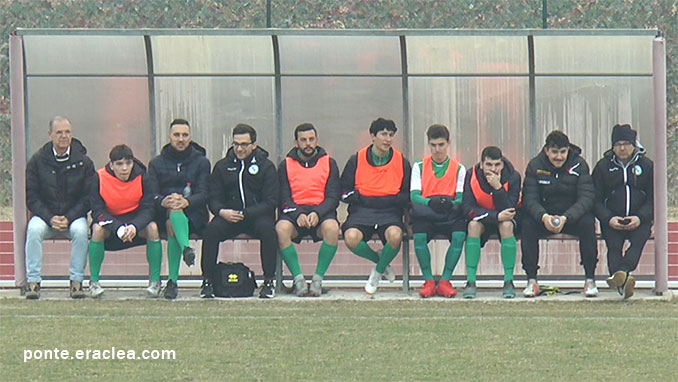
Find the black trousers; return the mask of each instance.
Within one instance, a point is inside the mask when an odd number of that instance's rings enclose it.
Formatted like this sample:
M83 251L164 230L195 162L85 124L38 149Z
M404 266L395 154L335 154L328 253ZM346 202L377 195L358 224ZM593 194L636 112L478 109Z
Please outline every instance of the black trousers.
M217 216L208 224L203 234L201 266L202 270L203 278L209 280L213 279L214 271L216 267L219 245L223 241L234 237L242 233L247 234L260 240L260 257L265 279L274 279L275 273L278 244L277 234L275 230L275 222L272 216L263 216L253 220L246 220L236 223L230 223L221 217Z
M606 243L607 253L608 268L610 275L617 271L621 270L627 272L631 272L636 269L644 247L650 235L652 224L651 222L644 222L634 230L628 231L616 230L608 226L601 227L602 233ZM630 245L623 255L622 252L625 240L629 240Z
M580 264L584 267L586 278L594 278L598 257L594 218L592 214L586 214L576 221L567 221L561 232L572 235L577 236L579 240L580 260ZM546 229L541 221L536 221L530 215L524 214L522 220L521 240L522 262L523 268L528 278L536 278L537 274L539 258L539 239L553 234Z

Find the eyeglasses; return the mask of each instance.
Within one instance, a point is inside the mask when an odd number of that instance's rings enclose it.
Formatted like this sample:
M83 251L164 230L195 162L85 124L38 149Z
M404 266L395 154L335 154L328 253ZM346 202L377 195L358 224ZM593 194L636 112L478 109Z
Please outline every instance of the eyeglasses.
M613 145L614 148L618 148L632 146L632 143L623 141L619 142L618 142Z
M242 149L246 148L252 144L252 142L241 143L239 142L233 142L232 146L237 149L238 148L242 148Z

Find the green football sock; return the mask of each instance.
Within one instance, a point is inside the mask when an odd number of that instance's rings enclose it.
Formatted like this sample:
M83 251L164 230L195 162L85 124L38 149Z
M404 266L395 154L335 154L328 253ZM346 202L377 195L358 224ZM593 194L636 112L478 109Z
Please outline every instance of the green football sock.
M323 242L318 253L318 261L315 273L323 278L336 253L338 246L336 245L331 245L324 241Z
M149 274L151 282L156 282L160 281L160 275L162 260L162 246L160 241L158 240L155 241L147 240L146 247L146 255L149 266Z
M466 255L467 279L469 281L476 282L476 277L477 269L480 257L480 238L474 237L468 237L466 241L466 247L465 251Z
M367 244L364 240L361 240L357 246L353 250L352 248L352 252L361 257L373 262L375 264L379 262L379 255L373 250Z
M89 245L88 254L89 252L90 274L90 282L99 282L100 271L104 258L105 252L104 241L96 241L92 240Z
M501 247L500 251L502 263L504 268L504 281L512 281L513 279L514 268L516 259L516 240L514 236L509 237L501 239Z
M291 244L287 247L279 250L280 253L285 263L291 272L293 277L301 274L301 270L299 264L298 255L293 243Z
M167 241L168 245L167 246L168 272L169 274L168 279L176 282L178 279L180 264L182 253L179 243L177 241L176 237L172 236L168 236Z
M188 219L184 213L179 211L172 211L169 215L169 219L171 223L175 236L176 240L180 247L180 252L181 250L183 254L183 249L189 246L189 223Z
M466 232L457 231L452 233L450 246L449 246L445 256L445 260L443 272L441 278L445 280L450 280L453 272L461 256L462 251L464 246L464 242L466 238Z
M400 248L400 245L396 248L392 248L387 242L382 249L381 256L376 266L376 272L383 274L386 268L396 256Z
M425 280L433 280L433 276L431 268L431 256L430 251L428 246L427 235L426 233L416 233L413 235L414 243L415 253L419 263L423 276Z

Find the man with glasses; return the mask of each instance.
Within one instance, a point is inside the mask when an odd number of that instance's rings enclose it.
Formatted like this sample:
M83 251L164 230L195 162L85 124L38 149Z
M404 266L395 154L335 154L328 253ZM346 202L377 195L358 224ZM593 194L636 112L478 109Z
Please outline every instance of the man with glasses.
M83 275L87 257L88 233L87 215L89 204L87 197L83 197L83 190L88 190L94 173L94 163L87 157L85 148L80 141L74 138L70 121L66 118L57 116L50 121L48 131L51 141L42 146L30 159L26 168L26 205L32 216L27 227L25 250L28 287L26 299L38 299L40 295L41 274L43 254L43 239L60 235L65 235L72 240L72 245L69 269L70 275L70 297L81 298L86 295L82 288Z
M653 223L653 162L645 156L646 151L637 140L637 133L629 124L617 125L613 127L611 138L612 146L597 163L592 174L596 193L594 208L596 215L600 222L602 234L606 242L608 267L610 277L606 278L609 286L616 289L626 300L634 294L635 280L630 273L636 269L644 247L649 237ZM622 250L627 239L630 243L623 255Z
M264 282L259 294L259 298L273 298L275 294L273 281L275 274L277 245L278 241L275 226L275 210L278 204L278 181L275 166L268 158L268 152L256 144L257 133L254 128L246 124L240 123L232 131L233 144L226 156L215 163L209 182L209 209L215 215L205 230L203 237L201 266L203 275L203 282L200 294L203 298L215 297L212 283L214 279L220 242L244 233L260 239L260 254L264 277Z

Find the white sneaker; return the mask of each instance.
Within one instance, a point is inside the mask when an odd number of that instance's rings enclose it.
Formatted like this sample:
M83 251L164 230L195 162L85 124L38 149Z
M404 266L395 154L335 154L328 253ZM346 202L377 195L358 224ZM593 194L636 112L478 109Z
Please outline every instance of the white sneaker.
M597 297L598 293L598 289L597 287L594 279L586 279L584 291L585 296L588 297Z
M149 285L146 289L146 293L147 297L151 298L155 298L159 297L160 293L161 293L162 285L161 281L156 282L150 281L149 280Z
M90 297L93 298L97 298L101 296L104 292L105 291L98 282L90 282L89 287Z
M539 294L539 286L536 279L528 279L528 282L526 287L522 292L524 297L534 297Z
M389 265L385 268L384 274L383 272L383 277L387 279L388 281L392 283L395 282L396 278L396 274L393 268Z
M365 289L366 293L371 295L375 293L378 287L379 282L382 276L382 274L377 272L376 267L372 269L372 270L369 277L364 289Z

